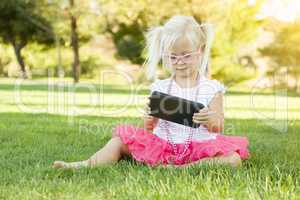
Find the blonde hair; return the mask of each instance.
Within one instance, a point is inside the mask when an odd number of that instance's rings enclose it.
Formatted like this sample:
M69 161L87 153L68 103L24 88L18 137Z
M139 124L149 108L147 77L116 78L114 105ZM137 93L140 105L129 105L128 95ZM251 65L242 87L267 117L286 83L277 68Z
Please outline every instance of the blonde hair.
M206 23L200 24L191 16L182 16L174 16L166 22L163 26L159 26L151 28L146 34L146 50L148 51L148 55L144 64L147 68L146 74L148 79L156 78L156 68L162 58L163 67L168 67L162 55L172 46L177 39L184 37L192 44L198 47L205 44L204 52L198 64L198 69L201 74L205 73L207 69L212 41L213 41L214 32L214 28L212 24Z

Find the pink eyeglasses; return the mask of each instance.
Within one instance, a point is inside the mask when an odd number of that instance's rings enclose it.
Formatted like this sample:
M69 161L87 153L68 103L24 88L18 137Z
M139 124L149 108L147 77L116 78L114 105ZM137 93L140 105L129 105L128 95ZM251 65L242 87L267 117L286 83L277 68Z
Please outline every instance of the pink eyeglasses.
M201 54L201 53L198 49L198 51L193 52L178 56L170 54L164 54L164 56L166 56L171 64L173 64L173 65L178 63L180 59L184 64L190 64L194 62L197 57L197 55Z

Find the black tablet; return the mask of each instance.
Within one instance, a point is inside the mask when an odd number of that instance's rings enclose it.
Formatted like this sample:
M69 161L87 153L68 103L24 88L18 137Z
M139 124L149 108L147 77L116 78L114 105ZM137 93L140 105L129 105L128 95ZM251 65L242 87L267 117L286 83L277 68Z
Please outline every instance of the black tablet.
M193 114L197 112L205 107L204 105L198 102L191 101L186 99L174 96L164 93L156 91L153 91L150 97L150 111L151 109L150 115L159 118L169 121L188 126L195 128L199 127L200 125L201 124L194 123L192 119L193 118Z

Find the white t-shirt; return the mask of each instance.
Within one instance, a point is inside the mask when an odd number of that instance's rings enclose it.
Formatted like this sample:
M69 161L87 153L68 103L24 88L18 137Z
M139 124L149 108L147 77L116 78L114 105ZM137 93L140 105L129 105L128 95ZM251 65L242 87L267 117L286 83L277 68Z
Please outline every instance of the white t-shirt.
M202 103L206 108L210 102L213 98L217 92L225 93L226 89L223 84L216 80L212 80L205 77L206 76L201 76L197 86L190 88L181 88L175 81L171 81L171 78L166 79L162 80L157 80L151 84L151 92L156 91L167 93L169 85L172 82L171 90L169 94L190 100L195 101ZM194 130L194 134L192 140L196 141L200 141L212 139L216 139L216 133L209 132L206 127L200 124L199 128L192 128L179 124L171 122L169 122L169 127L170 137L174 143L184 143L188 139L189 133L192 129ZM163 119L159 119L157 124L153 131L154 134L163 139L167 141L167 133L162 123ZM195 99L197 88L199 88L198 95L196 99Z

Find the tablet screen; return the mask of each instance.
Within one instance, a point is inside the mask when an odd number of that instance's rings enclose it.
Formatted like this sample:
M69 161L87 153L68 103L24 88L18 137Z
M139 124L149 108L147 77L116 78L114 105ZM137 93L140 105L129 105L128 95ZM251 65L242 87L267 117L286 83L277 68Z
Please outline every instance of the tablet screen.
M203 107L204 109L204 105L198 102L192 101L182 98L174 96L164 93L156 91L155 91L151 94L150 99L150 109L151 111L150 115L159 118L169 121L188 126L196 128L200 126L200 124L198 124L194 123L192 119L195 112L199 112Z

